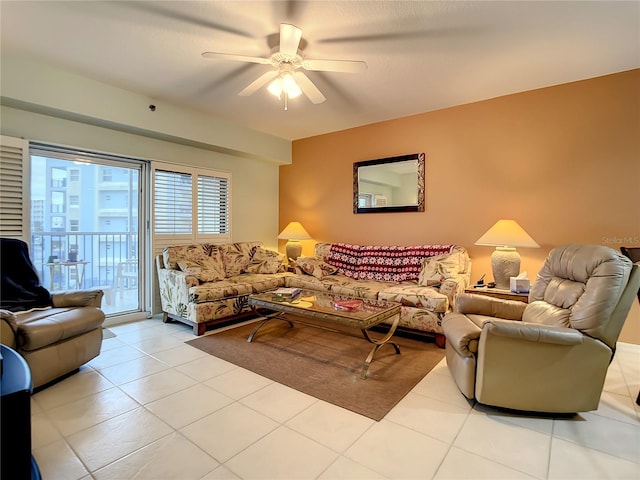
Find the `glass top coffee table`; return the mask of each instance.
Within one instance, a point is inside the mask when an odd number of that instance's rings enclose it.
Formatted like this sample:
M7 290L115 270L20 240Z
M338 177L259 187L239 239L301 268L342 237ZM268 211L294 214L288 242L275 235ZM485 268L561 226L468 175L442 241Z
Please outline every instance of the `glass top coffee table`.
M320 292L303 290L292 300L285 300L281 297L271 292L253 294L248 297L248 303L255 312L259 309L266 309L274 312L263 316L263 318L250 334L247 341L252 342L257 333L267 322L276 319L288 322L291 328L295 322L317 327L340 331L352 329L359 329L366 340L374 345L364 362L361 377L366 380L369 367L376 353L380 348L388 343L394 347L396 354L400 354L400 347L394 342L390 341L398 325L400 314L400 304L383 301L356 298L332 294L328 292ZM382 323L393 318L386 334L382 338L377 339L370 336L369 329ZM285 316L289 314L294 316Z

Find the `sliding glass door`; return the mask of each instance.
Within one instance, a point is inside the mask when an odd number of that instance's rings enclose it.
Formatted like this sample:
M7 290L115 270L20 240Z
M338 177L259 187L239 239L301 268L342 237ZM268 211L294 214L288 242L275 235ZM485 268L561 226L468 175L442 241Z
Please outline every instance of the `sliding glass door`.
M31 255L45 287L52 291L100 287L105 291L102 307L108 316L119 315L147 310L144 278L146 245L144 232L145 208L143 192L146 164L138 160L67 150L61 148L32 144L30 149L31 169Z

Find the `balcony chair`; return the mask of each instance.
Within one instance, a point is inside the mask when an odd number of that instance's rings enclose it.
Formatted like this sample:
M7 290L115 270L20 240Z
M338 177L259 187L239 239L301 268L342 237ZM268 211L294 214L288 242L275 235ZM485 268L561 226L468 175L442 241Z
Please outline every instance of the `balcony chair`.
M118 263L114 282L114 290L119 291L119 298L122 300L125 288L131 288L132 285L136 284L139 276L138 271L138 267L139 263L138 259L128 259L128 260Z
M100 308L103 290L88 290L51 293L41 286L37 273L29 257L27 244L21 240L2 238L0 242L0 271L1 275L0 298L0 342L16 350L23 356L30 368L35 389L76 370L82 365L99 355L102 341L102 326L105 316Z
M613 249L596 245L568 245L555 248L549 254L529 294L529 304L473 294L457 295L455 312L445 315L442 325L446 339L446 355L448 367L458 387L466 397L487 405L525 411L552 413L573 413L597 409L607 370L615 351L617 339L640 284L640 267Z

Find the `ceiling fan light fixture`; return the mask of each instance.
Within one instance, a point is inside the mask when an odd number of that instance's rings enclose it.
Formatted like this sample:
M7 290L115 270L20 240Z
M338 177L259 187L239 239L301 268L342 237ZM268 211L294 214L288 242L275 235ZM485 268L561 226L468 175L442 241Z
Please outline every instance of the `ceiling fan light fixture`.
M282 88L287 94L288 98L295 98L301 95L302 91L291 74L287 72L282 77Z
M283 90L282 80L279 75L277 78L272 81L269 85L267 89L270 93L279 99L281 99L281 94Z
M270 93L279 99L282 99L282 95L284 92L285 104L285 111L287 108L287 103L288 99L292 99L301 95L302 91L290 72L283 72L270 83L267 89Z

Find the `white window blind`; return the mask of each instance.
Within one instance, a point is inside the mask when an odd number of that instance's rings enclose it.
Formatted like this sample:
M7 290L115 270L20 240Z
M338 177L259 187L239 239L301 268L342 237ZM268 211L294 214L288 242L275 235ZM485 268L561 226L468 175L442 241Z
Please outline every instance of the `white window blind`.
M231 241L231 174L211 170L154 163L153 218L154 250L167 245L207 242L216 243Z
M198 175L198 191L197 195L198 213L198 234L227 234L229 225L228 192L228 179L226 178L212 176Z
M24 140L3 135L0 139L0 236L4 237L19 238L29 242L29 223L28 202L24 200L29 198L28 177L28 164L26 157L28 150L28 143Z
M192 174L159 170L155 170L154 175L154 234L190 234L192 230L192 206L193 202L192 185Z

